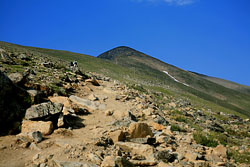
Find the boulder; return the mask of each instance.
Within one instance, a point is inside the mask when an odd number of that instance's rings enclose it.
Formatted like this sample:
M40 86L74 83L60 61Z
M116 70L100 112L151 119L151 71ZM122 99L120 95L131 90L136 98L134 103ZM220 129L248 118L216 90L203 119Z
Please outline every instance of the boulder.
M115 161L115 157L113 156L106 156L103 161L101 165L101 167L116 167Z
M56 165L59 167L98 167L98 165L86 163L84 162L77 162L63 161L57 161L55 160Z
M91 110L104 110L106 106L105 105L100 103L101 102L94 102L87 99L80 98L76 96L72 95L68 98L72 101L73 104L80 106L89 108Z
M50 121L45 122L43 121L36 121L24 120L22 123L22 127L21 132L24 133L39 131L44 135L48 135L52 133L53 129L53 123Z
M100 86L99 82L95 79L93 78L89 79L87 79L84 81L92 84L95 86Z
M131 142L142 144L148 144L153 145L156 141L156 139L151 137L146 137L144 138L134 138L130 139L130 143Z
M64 96L57 96L53 97L51 96L49 97L48 97L51 102L54 103L60 103L64 105L64 107L69 107L70 109L71 105L69 98Z
M226 158L227 156L227 148L222 145L218 145L217 147L213 149L213 154L214 154L223 158Z
M129 142L119 142L115 143L115 146L120 148L124 151L130 153L138 155L141 155L147 157L147 159L152 157L150 156L152 156L154 152L154 148L152 146L144 144L141 144Z
M32 102L33 105L34 103L37 104L41 102L43 97L43 93L40 91L33 89L29 89L28 91L27 89L27 93L30 95Z
M16 72L17 73L12 73L8 75L8 76L13 83L19 85L23 85L26 81L26 79L22 73Z
M152 138L153 134L152 131L149 126L145 123L140 123L134 122L136 123L131 123L129 127L129 133L131 138L143 138L149 136L151 136Z
M111 138L114 143L118 142L119 141L123 141L127 138L126 137L125 133L121 130L116 130L118 131L110 132L109 135L110 139Z
M119 167L134 167L134 165L130 162L124 158L122 157L117 157L115 161L116 166Z
M25 109L29 107L31 103L31 98L28 93L24 90L14 85L10 79L4 74L0 71L0 116L1 114L0 121L0 134L7 134L12 129L14 133L13 124L13 123L17 122L21 122L25 114Z
M33 105L29 108L26 111L25 118L29 120L38 119L42 119L49 116L61 113L63 109L63 104L59 103L56 103L47 102L36 105Z
M150 122L150 124L148 124L154 128L152 129L158 130L156 131L161 131L167 128L165 127L167 126L164 126L160 124L154 122Z
M162 151L157 151L154 155L155 158L160 161L167 162L174 162L175 160L176 158L177 160L177 154L173 153L169 150L164 150Z

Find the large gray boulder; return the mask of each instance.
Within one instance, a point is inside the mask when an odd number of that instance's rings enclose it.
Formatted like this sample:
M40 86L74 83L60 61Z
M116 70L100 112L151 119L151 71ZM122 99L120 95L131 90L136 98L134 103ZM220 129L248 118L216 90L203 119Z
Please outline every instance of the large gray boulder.
M33 105L29 108L26 110L25 119L29 120L40 119L46 118L46 117L58 114L62 112L63 108L63 104L59 103L44 102L46 103L36 104L38 105Z

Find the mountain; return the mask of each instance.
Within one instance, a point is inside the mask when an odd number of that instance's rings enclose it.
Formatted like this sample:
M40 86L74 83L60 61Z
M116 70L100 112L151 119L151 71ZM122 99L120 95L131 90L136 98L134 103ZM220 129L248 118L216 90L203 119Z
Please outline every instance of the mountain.
M87 55L60 50L47 49L23 46L0 41L0 166L14 167L19 166L48 166L52 167L65 166L86 166L91 167L104 166L148 166L157 167L173 165L178 166L249 166L250 162L249 133L250 125L248 107L246 102L250 95L235 87L223 86L224 83L238 84L225 81L220 84L209 81L204 75L183 70L128 47L118 47L102 54L98 58Z
M189 99L194 104L198 106L204 106L217 112L233 113L242 116L250 117L250 95L241 91L229 88L224 85L215 83L200 75L192 72L186 71L172 65L168 64L150 56L131 48L123 46L112 49L98 56L97 58L92 56L76 53L60 50L56 50L39 48L23 46L4 42L0 42L0 47L6 50L17 52L26 52L34 54L43 55L50 57L59 62L63 60L68 62L77 60L80 68L84 71L96 72L108 76L126 83L141 85L148 89L177 97L181 97Z
M140 76L144 76L146 80L150 78L150 81L156 81L152 84L166 87L163 85L167 85L173 88L181 90L184 92L188 92L203 99L210 101L219 105L238 112L246 115L250 116L250 105L249 101L250 101L249 87L233 83L229 81L224 81L210 77L206 77L203 75L183 70L179 68L169 64L163 62L150 56L140 52L128 47L122 46L110 50L98 56L99 58L107 60L132 70ZM144 79L144 83L146 82Z

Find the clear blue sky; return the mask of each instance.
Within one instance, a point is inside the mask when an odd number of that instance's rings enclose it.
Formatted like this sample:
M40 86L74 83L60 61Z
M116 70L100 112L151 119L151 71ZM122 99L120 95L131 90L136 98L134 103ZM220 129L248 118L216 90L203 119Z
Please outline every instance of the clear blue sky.
M95 56L114 47L124 45L129 46L178 67L212 76L218 77L233 81L250 86L250 0L0 0L0 40L17 44L47 48L67 50L91 55Z

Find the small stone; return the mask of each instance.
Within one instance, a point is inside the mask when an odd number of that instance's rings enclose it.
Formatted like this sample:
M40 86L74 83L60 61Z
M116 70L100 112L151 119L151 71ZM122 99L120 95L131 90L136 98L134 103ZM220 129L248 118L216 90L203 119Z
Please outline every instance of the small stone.
M108 116L109 116L113 115L114 111L115 110L107 110L106 112L105 110L105 115Z
M35 161L39 159L40 158L40 154L38 153L37 155L36 153L32 160Z
M91 153L89 154L88 155L88 156L91 161L92 162L96 164L101 164L102 160L95 154Z
M41 150L35 143L31 143L29 147L31 150L41 151Z
M93 94L92 94L88 96L88 99L92 101L98 101L100 99L97 97Z
M60 128L64 126L64 116L65 115L61 114L60 115L57 122L57 127Z
M34 131L36 132L32 132L32 136L34 140L34 141L38 143L42 141L43 139L42 133L39 131Z

